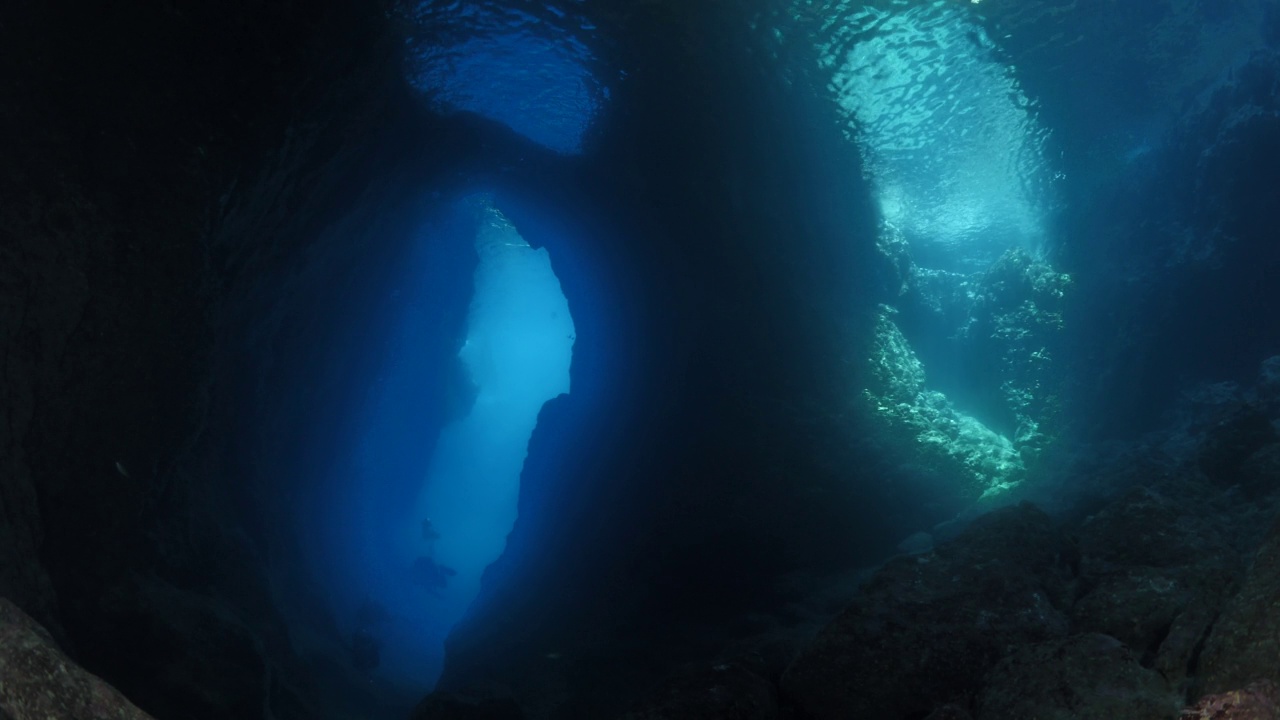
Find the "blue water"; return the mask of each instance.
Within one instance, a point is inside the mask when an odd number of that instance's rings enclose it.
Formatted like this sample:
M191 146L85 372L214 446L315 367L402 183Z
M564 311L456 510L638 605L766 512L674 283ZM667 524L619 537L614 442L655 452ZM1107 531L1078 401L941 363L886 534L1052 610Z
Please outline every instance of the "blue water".
M883 233L876 239L885 261L902 272L885 297L859 296L867 307L884 306L880 319L906 394L878 397L884 424L865 433L899 455L891 460L912 473L931 448L948 446L946 462L931 470L941 483L955 483L965 468L1005 464L984 481L999 487L1021 483L1060 436L1080 385L1067 385L1068 377L1093 379L1108 368L1069 366L1068 339L1085 337L1111 322L1117 338L1130 334L1095 289L1102 286L1138 304L1134 292L1105 272L1128 261L1108 243L1109 219L1082 231L1062 209L1104 185L1135 182L1164 156L1176 109L1202 95L1253 45L1249 12L1197 36L1196 53L1178 53L1199 17L1161 18L1172 30L1138 53L1149 63L1113 71L1111 59L1056 31L1064 2L884 2L778 3L774 14L791 24L759 28L790 45L781 75L822 79L816 86L860 157ZM365 436L353 458L352 484L331 516L337 547L326 554L340 618L348 633L367 623L383 645L379 675L428 686L440 672L444 640L476 596L484 570L502 554L517 513L520 473L541 406L567 391L575 328L546 250L532 249L498 207L473 198L466 205L480 215L472 237L424 237L423 243L470 243L478 259L464 329L456 339L456 368L418 369L398 350L372 387ZM595 27L573 2L561 9L532 2L456 2L416 3L406 44L407 78L438 113L482 115L560 154L590 153L589 139L609 94L591 45ZM399 401L410 387L447 382L461 411L428 437L390 437L407 410ZM1145 19L1137 2L1110 13L1082 13L1073 19L1096 43L1122 47L1127 27ZM1094 297L1070 300L1093 325L1061 311L1075 285L1093 280ZM434 586L412 568L423 559L454 574ZM382 608L381 619L361 621L357 609L367 598ZM412 491L389 493L382 479L391 475ZM573 263L576 284L596 282L585 267ZM1157 275L1161 264L1145 261L1148 277Z
M422 3L416 6L413 20L419 31L408 41L409 79L441 113L470 112L501 122L515 131L555 151L568 154L580 152L584 136L609 90L592 73L593 54L579 36L590 32L590 23L563 11L528 3L512 6L494 2Z
M830 93L847 118L849 138L859 144L884 220L902 231L920 252L927 252L942 269L971 269L973 263L988 263L1010 247L1022 247L1039 254L1045 233L1043 186L1054 170L1045 160L1046 130L1038 124L1034 101L1027 97L968 4L926 3L879 8L854 4L844 4L831 14L831 31L818 48L819 62L831 72Z
M368 398L341 489L325 501L322 543L314 554L344 637L371 636L378 645L378 664L365 670L381 680L420 690L431 688L442 669L445 638L476 596L484 569L501 555L515 520L521 470L539 411L546 401L569 391L569 371L576 332L547 250L532 248L487 197L473 197L459 202L456 211L475 220L470 224L433 226L422 234L420 283L437 284L442 279L428 272L442 262L441 247L464 244L477 258L464 330L448 373L414 361L431 356L440 330L429 312L405 311L397 340L389 344L378 376L352 379L368 386ZM450 385L443 411L422 388ZM423 563L442 569L444 582L423 575ZM432 423L454 414L442 427Z

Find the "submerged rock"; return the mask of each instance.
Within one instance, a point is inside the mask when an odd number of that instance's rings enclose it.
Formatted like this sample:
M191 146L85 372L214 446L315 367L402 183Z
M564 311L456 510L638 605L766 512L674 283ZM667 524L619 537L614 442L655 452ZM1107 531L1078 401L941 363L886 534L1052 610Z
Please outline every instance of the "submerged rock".
M925 720L972 720L972 715L964 708L954 704L947 704L937 709L926 717Z
M1195 652L1244 568L1238 552L1213 518L1206 517L1204 508L1188 502L1179 502L1146 488L1136 488L1085 521L1079 531L1082 581L1087 590L1071 609L1076 630L1108 634L1122 641L1144 661L1159 670L1170 682L1179 683L1188 675Z
M1263 680L1280 686L1280 523L1277 523L1257 554L1247 577L1239 592L1231 599L1214 625L1200 659L1200 691L1207 694L1226 693Z
M930 533L924 532L918 532L911 535L898 544L897 549L900 553L912 555L921 554L931 551L934 547L934 538Z
M1084 634L1017 649L993 669L981 696L978 720L1075 720L1079 718L1105 718L1109 720L1173 720L1181 703L1158 673L1141 666L1136 657L1117 639L1101 634Z
M1252 455L1278 439L1268 416L1257 405L1245 404L1218 420L1207 432L1201 446L1198 461L1200 469L1214 484L1228 486L1240 484L1242 467Z
M1193 706L1184 710L1180 720L1277 720L1280 716L1280 688L1268 681L1259 681L1242 689L1204 697Z
M1272 497L1280 488L1280 442L1274 442L1263 447L1248 457L1240 467L1239 486L1245 496L1254 499L1262 499Z
M870 582L861 597L825 628L784 674L781 688L801 712L820 720L841 720L854 717L897 718L928 714L943 704L974 694L986 672L1015 646L1066 636L1068 623L1061 609L1068 603L1073 549L1044 513L1027 503L982 516L955 540L926 555L900 557L888 563Z
M485 695L475 696L442 692L437 691L427 696L414 710L410 720L522 720L525 716L515 701L506 695L501 697Z
M151 720L151 716L143 712L107 683L82 669L63 654L47 631L6 599L0 598L0 718L14 720Z
M778 705L775 688L770 682L737 663L724 663L679 674L664 684L637 709L624 715L620 720L666 720L680 718L701 718L721 720L772 720L778 717Z

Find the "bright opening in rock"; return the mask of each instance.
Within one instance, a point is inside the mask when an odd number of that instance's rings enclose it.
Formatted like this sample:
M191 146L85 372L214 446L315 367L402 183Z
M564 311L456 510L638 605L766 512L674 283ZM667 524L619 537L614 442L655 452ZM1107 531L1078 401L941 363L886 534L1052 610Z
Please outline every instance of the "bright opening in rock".
M416 554L415 580L423 592L417 594L442 634L461 618L479 590L480 575L502 552L516 518L520 475L529 440L544 402L570 390L569 371L575 331L569 309L545 249L532 249L497 209L487 206L475 245L480 258L465 344L459 354L478 393L468 416L444 428L418 501L417 515L423 518L422 526L409 528L405 542Z
M846 14L819 53L823 63L833 70L831 91L849 120L850 135L860 144L885 221L902 230L925 265L947 270L969 270L989 263L1012 246L1039 254L1043 233L1044 146L1049 133L1038 125L1034 104L1020 89L1012 68L999 61L997 47L969 8L941 2L883 9L867 7Z
M858 146L883 219L878 245L892 271L896 300L881 306L871 353L871 381L863 393L868 411L904 457L925 457L920 475L932 478L939 495L957 496L960 502L990 501L1023 482L1053 441L1060 393L1054 362L1063 321L1062 304L1071 281L1045 261L1046 216L1053 173L1044 158L1048 132L1038 124L1035 102L1027 97L973 8L946 3L845 8L818 44L819 60L830 73L832 98L848 121L847 136Z
M406 312L401 337L393 341L382 371L374 384L350 476L337 491L322 531L327 549L318 554L356 666L369 673L371 680L421 690L432 686L442 670L445 639L478 594L482 574L503 552L516 519L521 470L540 409L546 401L569 391L569 371L575 336L575 326L546 249L533 249L488 198L477 196L459 202L454 211L466 222L442 223L426 232L427 254L438 267L444 254L463 255L472 248L442 250L450 244L474 245L474 283L461 339L444 326L421 327L439 316L420 308ZM453 342L457 357L434 370L414 366L428 353L421 350ZM410 302L432 305L466 290L460 281L456 288L430 291ZM423 418L435 418L438 438L417 428ZM422 284L448 284L441 277L423 277Z

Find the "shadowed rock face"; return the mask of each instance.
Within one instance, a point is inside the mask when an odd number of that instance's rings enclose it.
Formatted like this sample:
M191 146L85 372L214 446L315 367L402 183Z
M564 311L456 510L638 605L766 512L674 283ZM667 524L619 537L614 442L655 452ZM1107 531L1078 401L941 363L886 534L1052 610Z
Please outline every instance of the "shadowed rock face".
M1074 626L1081 630L1105 633L1122 641L1147 667L1155 666L1171 683L1182 683L1190 669L1204 636L1243 571L1242 555L1256 536L1244 527L1227 528L1222 516L1210 514L1192 498L1167 496L1146 487L1130 492L1086 520L1078 532L1082 558L1082 591L1071 611Z
M1044 513L1028 505L996 511L978 521L953 542L924 555L897 558L878 573L855 603L819 634L811 647L798 658L781 680L783 689L802 711L822 720L852 717L907 717L914 713L923 714L972 690L1011 646L1062 637L1068 629L1064 611L1071 594L1073 549Z
M1203 694L1216 694L1240 689L1259 680L1280 686L1280 526L1276 526L1254 558L1247 577L1239 591L1227 604L1207 640L1201 660L1202 675L1197 689Z
M61 651L46 630L6 599L0 598L0 716L9 720L45 720L52 717L61 720L152 720L152 716L141 711L107 683L80 668Z
M1142 666L1132 652L1114 638L1098 634L1085 634L1018 649L994 667L979 702L978 720L1021 720L1027 718L1041 718L1045 720L1069 720L1075 718L1123 718L1127 720L1170 720L1176 716L1181 703L1157 672Z

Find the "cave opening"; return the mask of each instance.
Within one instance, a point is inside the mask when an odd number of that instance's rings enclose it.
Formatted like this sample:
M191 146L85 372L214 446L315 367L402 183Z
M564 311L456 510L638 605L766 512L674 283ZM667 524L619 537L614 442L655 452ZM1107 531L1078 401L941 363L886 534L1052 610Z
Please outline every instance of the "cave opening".
M1036 464L1056 439L1060 369L1055 365L1063 323L1062 306L1072 279L1053 268L1049 230L1056 182L1062 178L1047 157L1051 131L1040 122L1037 101L1027 93L974 5L934 3L892 7L861 6L845 10L817 42L818 63L832 72L828 91L847 123L845 134L859 148L881 223L876 244L889 271L891 292L879 306L872 357L876 367L865 393L873 424L896 434L906 430L920 440L904 452L912 457L925 448L940 491L948 495L958 483L965 501L992 501L1036 473Z
M489 196L477 193L453 202L454 222L434 222L421 234L423 267L405 272L405 285L428 285L440 280L427 269L447 252L471 263L471 281L455 283L447 297L412 291L393 291L405 304L392 340L378 350L384 355L368 385L364 407L351 426L356 434L331 496L319 501L322 507L313 532L320 538L310 555L350 644L352 664L378 682L419 692L430 689L443 669L445 639L479 593L482 574L503 552L516 519L521 473L531 435L545 401L568 393L575 325L546 247L532 248ZM468 296L463 323L439 322L439 304L458 306L461 296ZM451 354L442 362L424 362L447 345Z
M226 4L190 0L155 4L11 3L0 26L11 63L1 63L0 293L5 296L0 473L0 638L0 716L63 717L47 703L134 702L151 717L379 719L725 717L1025 717L1058 709L1053 689L1082 666L1141 682L1119 699L1151 698L1151 718L1176 713L1189 688L1238 689L1239 666L1275 670L1274 652L1237 644L1276 584L1262 558L1276 555L1280 410L1274 199L1280 120L1274 0L1158 0L1130 5L1041 0L405 1ZM1094 717L1113 717L1114 685L1086 678L1070 688Z

